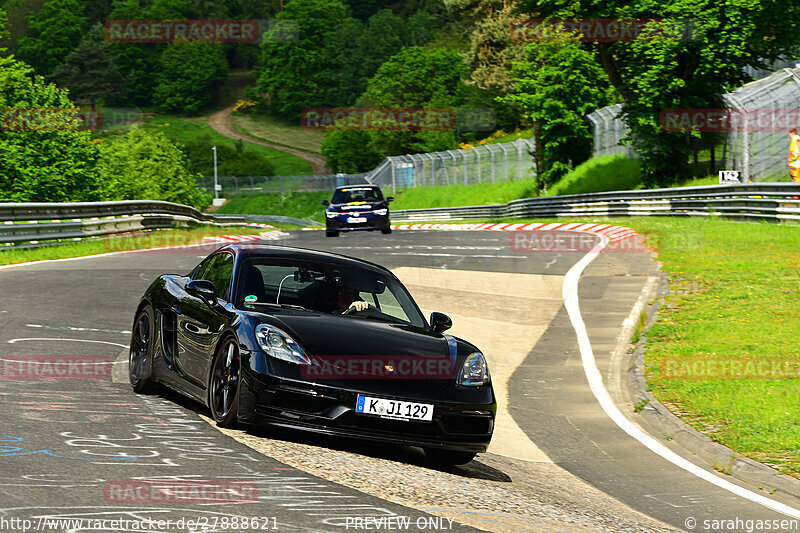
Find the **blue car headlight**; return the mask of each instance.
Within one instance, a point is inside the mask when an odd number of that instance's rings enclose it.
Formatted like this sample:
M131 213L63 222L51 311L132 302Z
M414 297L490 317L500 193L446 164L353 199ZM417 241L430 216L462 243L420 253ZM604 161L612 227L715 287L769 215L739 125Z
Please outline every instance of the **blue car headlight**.
M259 324L255 329L256 338L260 347L266 354L278 359L289 362L304 365L311 365L311 361L300 346L287 334L276 327L265 324Z
M387 208L383 208L381 209L376 209L372 212L376 215L380 216L384 216L388 213L388 209Z
M482 353L478 352L473 352L467 356L456 380L458 384L466 386L481 386L490 383L490 376L487 363Z
M329 218L335 218L341 214L341 213L333 211L326 211L326 217Z

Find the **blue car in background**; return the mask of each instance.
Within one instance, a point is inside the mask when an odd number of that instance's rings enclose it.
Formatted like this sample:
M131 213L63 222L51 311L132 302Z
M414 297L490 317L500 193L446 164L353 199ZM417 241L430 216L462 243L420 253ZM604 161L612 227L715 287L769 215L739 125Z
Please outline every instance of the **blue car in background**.
M326 215L326 237L337 237L340 231L366 230L370 231L379 230L385 234L390 234L391 230L388 203L394 201L393 197L384 197L379 187L374 185L365 184L338 187L334 192L330 201L324 200L321 204L327 206Z

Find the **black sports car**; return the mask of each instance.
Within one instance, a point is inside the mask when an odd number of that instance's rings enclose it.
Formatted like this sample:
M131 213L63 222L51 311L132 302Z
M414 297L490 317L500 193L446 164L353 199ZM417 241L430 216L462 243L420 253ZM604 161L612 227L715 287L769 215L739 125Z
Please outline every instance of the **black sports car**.
M279 246L253 245L228 245L212 253L187 275L162 275L146 291L136 311L130 348L129 375L134 390L141 393L156 381L206 404L219 425L226 426L236 423L276 425L337 435L423 447L433 462L462 465L487 448L493 432L496 402L485 358L476 347L463 340L442 333L452 325L446 314L432 313L428 323L404 286L388 269L373 263L329 253Z
M340 231L368 230L372 231L377 229L386 234L390 234L391 230L389 210L389 203L395 199L391 196L385 198L377 185L364 184L338 187L334 192L330 201L325 200L321 203L326 206L326 237L337 237Z

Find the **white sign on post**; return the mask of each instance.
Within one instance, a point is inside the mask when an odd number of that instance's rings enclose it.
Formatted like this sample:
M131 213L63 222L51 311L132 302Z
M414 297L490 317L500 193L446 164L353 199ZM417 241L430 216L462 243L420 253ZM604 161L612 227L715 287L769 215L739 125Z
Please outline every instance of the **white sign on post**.
M741 183L740 171L734 170L719 170L719 183L724 184Z

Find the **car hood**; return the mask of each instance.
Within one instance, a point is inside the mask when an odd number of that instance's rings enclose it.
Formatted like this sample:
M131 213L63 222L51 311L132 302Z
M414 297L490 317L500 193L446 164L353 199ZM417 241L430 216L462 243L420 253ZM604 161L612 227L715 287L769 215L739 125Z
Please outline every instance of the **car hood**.
M340 356L403 356L450 357L450 352L447 340L443 335L431 332L423 328L407 325L340 315L313 314L313 315L282 315L272 317L283 324L285 331L294 335L296 340L309 354L317 357Z
M386 207L385 202L357 202L355 203L333 204L330 206L332 211L337 211L346 212L364 210L369 210L385 208Z

